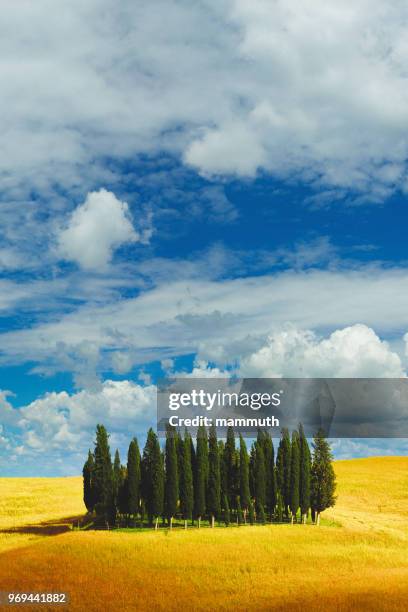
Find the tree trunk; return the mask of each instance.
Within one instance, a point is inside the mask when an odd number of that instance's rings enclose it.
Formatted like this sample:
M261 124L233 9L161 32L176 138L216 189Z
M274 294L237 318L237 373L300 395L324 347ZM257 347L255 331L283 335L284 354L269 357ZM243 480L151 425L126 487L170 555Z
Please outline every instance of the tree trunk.
M215 518L213 514L211 517L211 528L214 528L215 524Z
M305 512L302 516L302 521L304 525L306 524L307 516L307 515Z
M187 520L184 520L184 528L187 529Z
M319 526L320 526L320 512L317 512L316 515L316 525Z
M246 524L246 519L247 511L248 510L244 509L243 513L244 521L245 526Z
M156 517L155 524L155 530L158 530L158 527L159 517Z
M201 517L198 517L198 527L200 530L201 524Z
M169 520L169 529L172 530L173 517L170 517Z
M291 517L291 525L295 524L294 523L294 516L292 512Z

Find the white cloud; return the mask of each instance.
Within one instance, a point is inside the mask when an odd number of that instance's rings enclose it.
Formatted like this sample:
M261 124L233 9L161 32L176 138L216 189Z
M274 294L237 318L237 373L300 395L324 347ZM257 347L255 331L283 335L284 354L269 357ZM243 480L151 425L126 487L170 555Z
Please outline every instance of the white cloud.
M114 194L104 189L88 194L84 203L76 208L72 214L66 227L59 232L58 239L59 253L63 258L74 261L86 269L100 269L106 267L111 260L114 250L124 243L140 241L142 237L134 230L129 214L127 203L117 199Z
M33 189L47 192L57 185L68 187L100 180L107 171L102 158L171 152L184 158L204 173L253 176L259 168L287 177L299 173L307 180L321 179L326 184L346 189L357 189L375 199L384 199L398 186L407 184L408 112L406 23L408 8L401 0L386 4L378 0L357 0L348 3L326 0L305 3L298 0L207 0L195 2L157 0L153 3L122 2L119 12L113 0L72 0L58 13L52 0L3 1L2 8L0 76L3 84L0 111L2 137L0 162L3 190L18 199Z
M405 375L400 357L392 351L387 343L381 340L372 329L364 325L356 325L335 331L327 338L320 338L310 331L300 330L292 327L270 334L264 347L242 360L240 372L243 377L336 377L341 378L374 377L401 377Z
M111 445L113 452L117 445L124 454L132 435L139 435L144 438L148 427L154 424L156 403L156 388L152 385L142 386L126 380L122 381L105 380L98 391L85 390L70 395L66 392L48 393L28 405L18 409L13 409L0 392L0 445L14 451L20 458L20 468L24 471L24 465L35 456L41 456L41 465L46 465L48 461L52 462L55 471L55 463L62 459L63 467L74 465L74 473L79 473L87 447L93 447L95 425L100 422L104 423L111 434ZM8 416L13 413L13 422Z
M360 267L355 269L294 271L224 280L212 280L202 276L202 263L197 262L198 279L189 269L185 279L180 271L184 262L179 262L179 269L160 278L155 286L126 299L115 296L101 303L91 301L67 314L55 315L28 328L1 334L1 355L4 361L18 362L30 360L45 365L52 363L61 369L85 371L85 363L99 368L113 351L129 352L133 363L145 363L153 359L161 360L198 351L200 358L225 363L258 350L269 332L282 330L288 322L301 329L326 333L363 322L383 337L402 336L408 328L408 271L403 268Z

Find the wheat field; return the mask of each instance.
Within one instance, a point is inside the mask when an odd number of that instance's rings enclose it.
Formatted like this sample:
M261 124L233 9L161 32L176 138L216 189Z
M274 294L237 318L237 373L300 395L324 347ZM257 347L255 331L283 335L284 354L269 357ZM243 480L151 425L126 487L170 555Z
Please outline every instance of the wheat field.
M311 525L279 525L197 529L134 533L77 531L68 528L83 511L80 478L43 479L0 479L0 590L65 591L70 594L72 610L328 610L407 610L408 595L408 457L386 457L335 462L338 479L338 501L335 507L323 514L324 524L319 527Z

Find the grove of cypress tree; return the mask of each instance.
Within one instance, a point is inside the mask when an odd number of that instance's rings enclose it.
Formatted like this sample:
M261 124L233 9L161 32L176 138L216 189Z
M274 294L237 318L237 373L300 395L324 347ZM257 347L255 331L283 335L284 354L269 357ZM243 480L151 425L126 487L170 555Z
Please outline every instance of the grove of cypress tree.
M206 430L204 426L200 426L197 431L196 469L195 486L195 514L198 520L198 527L200 527L201 520L206 512L206 493L208 478L208 442Z
M173 518L177 511L177 505L179 497L178 457L176 447L177 442L176 437L176 429L168 424L166 431L165 460L165 503L166 513L170 529L172 529L172 524Z
M133 438L129 445L127 461L127 475L128 513L134 517L138 514L140 509L141 469L141 461L138 443L136 438Z
M293 431L292 435L291 456L291 469L290 492L290 507L292 524L299 508L300 476L300 457L299 436L297 431Z
M210 428L209 435L209 445L208 464L209 468L208 475L207 508L211 518L211 527L214 527L215 518L218 518L220 514L221 490L220 463L219 452L215 425Z
M336 479L332 463L333 459L330 446L325 437L324 429L320 429L314 437L313 448L313 458L311 470L311 506L316 516L316 524L320 524L320 513L329 507L334 506L336 498L335 495Z
M143 451L142 470L142 476L143 492L149 524L153 525L153 518L155 521L155 529L158 529L158 518L163 515L164 503L164 472L163 459L158 438L151 427L148 433L146 444Z
M310 506L310 490L311 468L311 456L309 446L304 431L303 427L300 423L299 430L300 460L300 475L299 498L299 502L303 523L306 523L307 516Z
M94 456L90 449L88 453L88 457L83 467L83 495L84 503L88 511L88 512L92 512L94 508L95 502L95 498L93 486L94 468Z
M180 501L181 511L183 516L185 528L187 528L187 521L191 520L193 511L194 501L193 474L191 456L192 440L186 428L184 440L180 446L181 455L182 457L180 479Z
M240 501L244 514L244 522L246 522L246 518L247 512L249 508L250 498L249 475L249 461L246 444L244 439L242 435L240 435L240 456L239 465L240 487Z
M108 433L103 425L98 424L96 428L96 438L94 456L95 463L93 472L95 476L93 480L95 495L95 508L98 514L103 517L106 523L113 524L115 519L113 481L113 476L111 456L108 441Z

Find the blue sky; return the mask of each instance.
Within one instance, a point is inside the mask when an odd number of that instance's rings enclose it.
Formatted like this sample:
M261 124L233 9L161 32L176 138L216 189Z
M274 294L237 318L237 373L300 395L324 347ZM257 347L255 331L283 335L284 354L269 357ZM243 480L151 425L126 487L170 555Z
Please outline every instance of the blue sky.
M50 0L4 4L0 68L4 84L0 101L2 136L0 158L0 471L6 475L78 474L96 422L104 421L112 433L111 444L124 452L130 435L143 433L155 417L155 380L164 374L220 375L228 371L243 376L407 376L408 270L406 247L408 156L407 7L400 1L387 6L378 1L358 0L346 8L331 0L306 6L296 1L220 0L123 3L70 0L61 12ZM406 441L340 441L334 445L337 457L408 452Z

